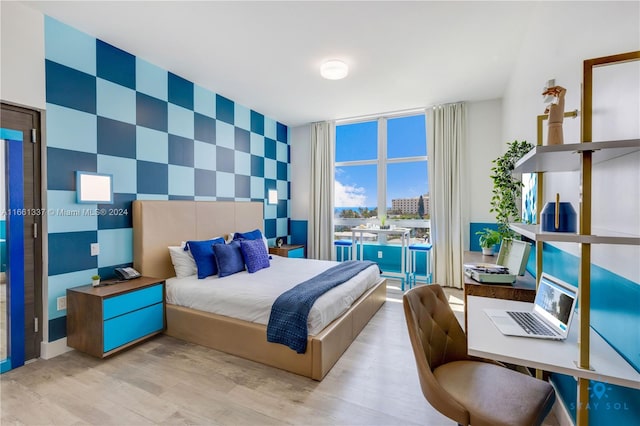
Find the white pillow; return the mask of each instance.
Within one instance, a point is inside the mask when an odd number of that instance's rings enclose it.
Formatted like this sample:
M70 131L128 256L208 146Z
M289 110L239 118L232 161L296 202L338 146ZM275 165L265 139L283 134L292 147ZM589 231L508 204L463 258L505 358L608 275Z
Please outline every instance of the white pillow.
M185 243L182 242L181 246L170 246L168 247L171 259L177 278L182 278L194 275L197 273L197 267L194 258L189 250L184 250Z

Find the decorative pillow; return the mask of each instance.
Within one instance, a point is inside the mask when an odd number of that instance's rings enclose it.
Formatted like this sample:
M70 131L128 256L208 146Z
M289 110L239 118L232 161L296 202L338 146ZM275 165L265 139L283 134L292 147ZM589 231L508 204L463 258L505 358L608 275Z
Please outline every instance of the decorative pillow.
M202 279L212 275L216 275L218 272L214 252L211 246L215 245L224 244L224 238L216 238L216 239L200 241L187 241L187 245L195 261L197 268L197 274L199 279Z
M197 265L190 251L184 251L184 241L181 246L170 246L168 247L171 259L177 278L182 278L194 275L197 273Z
M240 243L242 254L249 273L253 273L259 270L270 267L269 256L262 241L257 239L255 240L241 240Z
M215 244L211 246L215 254L215 259L217 264L218 274L220 278L240 272L245 269L244 261L241 250L240 241L233 241L228 244Z
M269 248L268 241L259 229L254 230L249 232L242 233L236 232L233 238L235 240L255 240L262 239L264 243L267 253Z

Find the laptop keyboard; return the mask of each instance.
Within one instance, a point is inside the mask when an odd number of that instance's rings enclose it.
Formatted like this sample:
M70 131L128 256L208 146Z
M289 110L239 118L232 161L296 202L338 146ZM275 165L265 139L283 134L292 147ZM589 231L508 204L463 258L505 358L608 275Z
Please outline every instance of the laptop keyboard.
M542 323L534 316L528 312L517 312L507 311L510 317L514 319L528 334L543 336L555 336L558 334L550 329Z

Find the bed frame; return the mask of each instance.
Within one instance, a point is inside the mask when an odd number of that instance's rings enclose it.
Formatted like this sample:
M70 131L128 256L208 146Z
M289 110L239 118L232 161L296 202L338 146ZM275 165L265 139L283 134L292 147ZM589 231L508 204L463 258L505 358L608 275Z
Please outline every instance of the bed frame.
M317 335L308 337L307 352L299 354L284 345L266 342L266 326L169 304L166 305L167 328L165 333L171 336L275 367L318 380L323 378L386 300L386 279L381 279L357 300L345 314L335 320ZM263 202L205 201L146 201L138 200L133 202L134 267L144 276L167 278L175 276L167 247L188 240L200 240L232 233L264 228Z

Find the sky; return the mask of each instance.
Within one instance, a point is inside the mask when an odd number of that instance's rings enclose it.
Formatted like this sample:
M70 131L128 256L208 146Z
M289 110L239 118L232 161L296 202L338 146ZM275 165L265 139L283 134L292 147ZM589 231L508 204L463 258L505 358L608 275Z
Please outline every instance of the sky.
M377 207L377 164L370 165L344 166L336 167L335 177L335 207ZM414 156L423 156L427 155L425 120L424 114L415 116L394 118L387 121L387 158L391 159ZM336 126L336 162L351 161L376 160L377 156L377 121ZM427 165L423 161L387 164L387 206L391 207L391 199L418 197L428 192Z

